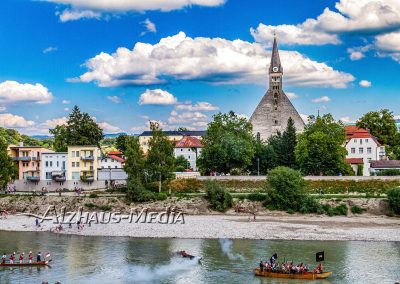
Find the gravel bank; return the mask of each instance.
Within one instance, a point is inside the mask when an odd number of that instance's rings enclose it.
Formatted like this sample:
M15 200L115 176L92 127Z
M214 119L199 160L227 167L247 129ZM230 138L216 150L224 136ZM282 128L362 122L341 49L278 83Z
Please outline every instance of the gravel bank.
M345 217L309 216L259 216L255 222L249 222L247 216L211 215L203 215L191 216L185 215L185 224L131 223L123 219L121 223L99 224L85 225L84 230L78 231L75 224L71 229L65 226L62 233L92 236L125 236L145 238L220 238L243 239L272 239L295 240L349 240L372 241L400 241L400 219L381 216L375 216L369 215ZM40 228L35 227L35 219L31 217L14 215L0 221L0 230L11 231L48 231L56 226L51 221L45 221Z

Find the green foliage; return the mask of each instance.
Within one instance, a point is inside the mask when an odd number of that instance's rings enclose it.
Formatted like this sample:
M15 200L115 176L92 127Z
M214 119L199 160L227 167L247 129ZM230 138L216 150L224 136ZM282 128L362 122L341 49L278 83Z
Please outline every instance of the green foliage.
M388 191L387 196L389 203L390 209L396 214L400 214L400 188L396 187L398 188L394 188Z
M198 192L204 189L204 182L196 179L175 179L170 181L167 186L170 190L171 188L171 192L187 193L194 192Z
M295 150L297 161L302 172L307 175L325 175L352 174L352 170L349 164L345 163L346 150L343 146L345 142L345 131L341 122L336 122L330 113L325 115L316 117L310 116L309 121L303 133L299 135L298 143Z
M98 206L92 203L85 203L84 206L90 209L98 208L96 207Z
M237 115L232 111L226 114L219 113L213 116L213 120L208 126L207 132L202 141L204 145L201 155L198 160L198 164L202 172L207 173L214 171L229 173L232 169L237 168L243 171L251 164L254 156L254 152L252 130L252 125L244 118Z
M348 209L346 205L344 204L339 205L335 207L328 204L326 204L322 206L323 209L329 217L330 216L347 215L347 211Z
M90 193L89 196L89 198L96 198L99 196L95 193Z
M49 129L50 134L54 135L54 142L53 147L55 151L60 152L66 152L68 147L66 135L66 126L64 125L58 125L53 129Z
M255 153L250 166L249 169L252 175L257 175L259 170L259 175L266 175L269 170L277 166L277 155L275 152L274 147L259 139L254 139L254 146Z
M396 169L385 169L387 170L382 170L377 173L378 176L400 176L400 170Z
M325 194L335 194L360 193L384 193L391 188L396 186L400 186L400 180L377 180L372 180L310 180L306 180L306 187L308 192L317 193L322 189Z
M363 165L362 164L358 164L357 167L357 176L363 176Z
M222 186L218 182L210 180L206 181L205 185L206 193L206 198L209 202L210 207L218 211L223 212L232 207L233 202L232 201L232 197L230 193Z
M190 168L190 165L187 159L182 155L180 155L175 159L174 166L175 167L174 170L176 172L182 172L186 169Z
M163 133L158 123L151 123L150 127L152 131L152 136L149 142L149 148L147 156L147 170L150 180L153 181L157 180L162 181L171 178L171 173L174 169L174 165L175 159L173 154L174 146Z
M255 193L251 193L246 196L246 200L247 199L251 201L264 201L266 200L266 196L263 194L257 192Z
M126 149L126 142L129 138L130 137L126 134L120 134L115 140L115 147L120 151L124 153L125 153Z
M5 190L7 186L7 184L15 179L18 173L18 170L11 157L8 156L7 146L8 148L7 141L2 137L0 137L0 189Z
M354 214L362 214L365 210L365 208L363 208L357 205L353 205L350 210L352 210L350 211Z

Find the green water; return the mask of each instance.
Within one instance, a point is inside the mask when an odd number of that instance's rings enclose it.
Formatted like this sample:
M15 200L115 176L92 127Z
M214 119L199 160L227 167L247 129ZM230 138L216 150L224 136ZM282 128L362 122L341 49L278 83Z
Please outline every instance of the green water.
M282 261L284 256L297 262L303 262L315 265L315 252L324 250L326 259L325 264L326 270L334 271L334 275L327 280L312 283L393 283L400 280L400 243L388 242L324 241L279 241L257 240L233 240L230 247L229 243L222 246L219 240L192 239L146 239L72 236L47 233L36 233L0 232L0 253L39 251L44 252L50 251L54 261L51 268L0 268L0 283L39 283L43 281L69 283L310 283L306 281L292 280L276 280L252 276L251 269L258 266L259 261L270 257L276 251ZM172 257L173 251L184 250L204 258L201 265L195 260L179 259ZM232 270L240 270L240 273L233 273Z

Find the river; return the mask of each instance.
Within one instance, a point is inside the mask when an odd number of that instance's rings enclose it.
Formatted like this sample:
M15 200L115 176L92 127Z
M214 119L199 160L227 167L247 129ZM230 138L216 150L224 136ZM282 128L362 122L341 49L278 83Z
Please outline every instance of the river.
M335 273L329 279L316 283L393 283L400 280L400 243L392 242L328 241L217 240L211 239L138 239L126 237L93 237L35 232L0 232L0 254L24 251L26 255L31 250L35 253L39 251L43 253L51 252L53 262L51 267L37 268L0 268L0 283L42 283L42 281L68 283L232 283L299 283L293 280L278 280L256 277L251 273L251 269L258 266L259 260L268 258L276 251L281 261L285 257L297 263L302 262L315 265L315 252L325 251L325 268ZM172 258L173 252L184 249L189 253L203 257L201 265L195 260Z

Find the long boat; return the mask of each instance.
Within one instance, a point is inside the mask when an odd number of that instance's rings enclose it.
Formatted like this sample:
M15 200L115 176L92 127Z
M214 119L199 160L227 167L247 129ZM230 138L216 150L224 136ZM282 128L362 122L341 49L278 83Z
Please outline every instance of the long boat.
M31 263L27 262L21 263L17 262L13 263L0 263L0 267L4 266L8 267L12 266L10 267L28 266L44 266L49 265L50 261L41 261L39 262L33 262Z
M332 272L325 272L319 273L307 272L300 274L301 273L296 274L284 273L273 272L261 271L259 267L254 269L254 274L257 276L268 277L273 278L277 278L298 279L305 279L310 280L325 279L331 275L332 275Z

